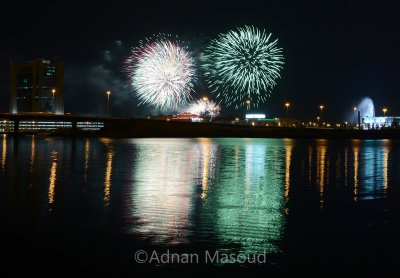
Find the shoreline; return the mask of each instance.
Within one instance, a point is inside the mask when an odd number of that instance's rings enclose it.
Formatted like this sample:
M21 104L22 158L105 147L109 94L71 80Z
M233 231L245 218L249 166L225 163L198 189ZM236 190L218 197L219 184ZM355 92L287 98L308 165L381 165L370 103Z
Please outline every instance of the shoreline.
M196 138L200 137L211 138L280 138L305 139L400 139L400 128L391 128L375 130L361 130L347 129L325 128L302 128L255 126L249 125L222 123L198 123L178 121L171 121L140 119L120 119L106 121L104 129L99 131L90 131L65 129L52 131L22 132L17 134L11 133L2 133L16 137L33 134L44 137L64 136L71 137L99 137L122 138Z

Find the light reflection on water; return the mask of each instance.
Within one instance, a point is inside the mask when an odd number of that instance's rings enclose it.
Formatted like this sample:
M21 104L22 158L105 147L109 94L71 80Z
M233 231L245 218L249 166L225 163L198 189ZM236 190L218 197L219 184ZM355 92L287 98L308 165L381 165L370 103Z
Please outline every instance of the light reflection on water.
M327 205L340 206L338 199L329 198L333 193L352 202L388 198L397 190L394 185L398 182L399 166L395 162L399 155L398 142L389 140L362 140L339 141L321 140L204 138L190 139L75 139L28 137L16 140L3 134L1 138L0 163L0 193L1 207L23 205L28 207L46 221L58 211L68 211L78 206L80 211L90 211L90 217L85 218L85 226L107 229L119 229L120 233L133 235L140 240L162 246L176 246L184 244L210 244L219 249L251 253L267 251L271 253L283 252L280 242L284 240L288 215L305 205L316 204L319 210L323 211Z

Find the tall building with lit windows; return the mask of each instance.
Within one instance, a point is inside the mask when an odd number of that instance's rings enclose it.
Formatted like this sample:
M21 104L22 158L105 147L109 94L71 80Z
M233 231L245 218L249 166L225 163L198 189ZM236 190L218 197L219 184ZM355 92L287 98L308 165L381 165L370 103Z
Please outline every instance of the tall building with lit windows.
M63 63L53 63L52 61L38 58L33 61L19 64L11 61L10 64L10 112L13 113L36 112L45 112L59 114L64 114L64 108L63 93L64 95L63 85L64 67Z

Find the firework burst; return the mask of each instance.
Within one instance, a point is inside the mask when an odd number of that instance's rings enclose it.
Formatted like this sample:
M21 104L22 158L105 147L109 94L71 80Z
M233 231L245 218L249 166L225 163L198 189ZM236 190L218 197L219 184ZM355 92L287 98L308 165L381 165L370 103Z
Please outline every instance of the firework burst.
M206 80L211 90L228 106L233 105L237 108L245 104L245 100L250 100L252 105L256 106L261 102L265 102L266 98L270 95L271 91L276 84L276 80L280 77L280 71L284 63L283 60L282 49L277 46L277 39L272 41L270 33L250 26L230 31L224 34L220 34L218 38L211 41L210 45L205 49L205 64L204 64Z
M154 41L147 40L138 47L132 49L132 55L126 60L124 69L128 76L130 84L139 100L139 104L145 104L165 111L177 109L178 107L186 104L191 98L191 92L193 89L195 77L195 68L194 61L187 49L178 42L163 38L158 38Z
M184 109L184 112L190 112L190 113L198 115L202 117L208 117L211 119L216 117L220 115L221 108L220 105L210 100L201 99L196 101L189 104L187 108Z

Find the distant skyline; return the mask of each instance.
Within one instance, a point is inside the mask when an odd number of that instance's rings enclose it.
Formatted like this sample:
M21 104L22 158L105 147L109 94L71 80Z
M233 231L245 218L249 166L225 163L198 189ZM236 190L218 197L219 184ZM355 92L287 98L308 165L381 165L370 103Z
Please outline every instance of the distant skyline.
M217 3L210 1L127 2L121 1L85 3L81 2L19 1L4 8L0 21L2 39L0 51L0 111L8 112L9 60L22 61L38 58L57 58L65 63L65 111L76 113L102 113L106 104L106 90L112 90L112 110L115 115L138 116L146 113L146 106L137 107L137 100L128 92L127 80L122 72L122 64L132 46L137 46L138 40L158 32L177 34L183 39L191 41L193 47L200 50L212 38L223 32L245 25L253 25L271 32L279 41L285 60L282 76L269 99L257 110L269 116L286 116L285 102L291 102L289 116L307 120L318 115L320 103L325 105L324 115L331 120L345 120L353 117L353 107L364 97L372 97L378 116L384 106L388 108L388 114L395 112L400 115L400 104L398 100L400 68L400 4L363 1L337 1L330 3L318 1L225 1ZM245 109L238 110L222 107L222 114L244 114ZM207 95L212 99L212 95L200 83L197 96Z

